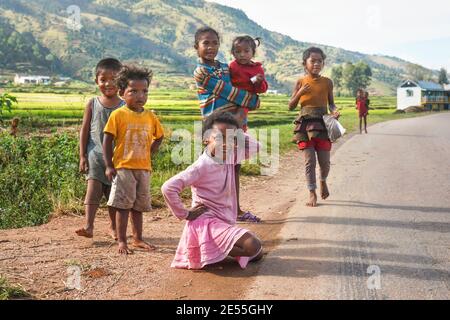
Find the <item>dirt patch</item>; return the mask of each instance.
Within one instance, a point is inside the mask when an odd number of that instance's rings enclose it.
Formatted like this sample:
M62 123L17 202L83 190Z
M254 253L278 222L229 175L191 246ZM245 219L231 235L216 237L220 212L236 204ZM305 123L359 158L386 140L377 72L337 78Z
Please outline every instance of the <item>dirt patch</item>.
M106 212L99 212L97 219L94 239L81 239L73 232L83 224L83 217L73 216L57 217L46 225L15 230L0 230L0 273L12 283L20 284L28 292L38 299L234 299L238 299L242 297L256 275L262 262L250 265L246 270L242 270L234 260L230 259L199 271L175 270L170 267L184 224L170 214L167 209L158 209L146 215L144 221L144 233L146 240L157 246L157 250L151 253L137 251L132 255L124 257L117 254L117 246L108 234L108 220ZM255 232L263 241L266 253L278 244L277 236L289 209L293 205L304 182L299 152L292 152L284 157L278 175L271 177L244 177L242 184L242 207L262 217L267 222L259 225L247 224L241 225ZM73 271L79 270L81 275L80 289L68 290L68 282Z

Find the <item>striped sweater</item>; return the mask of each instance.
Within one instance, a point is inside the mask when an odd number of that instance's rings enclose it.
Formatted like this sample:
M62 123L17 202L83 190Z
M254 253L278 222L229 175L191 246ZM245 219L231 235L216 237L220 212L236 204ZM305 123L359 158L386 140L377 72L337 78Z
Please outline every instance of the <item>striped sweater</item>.
M260 102L257 94L252 94L244 90L233 87L231 83L230 71L229 70L228 65L218 62L219 67L213 67L199 62L194 72L194 78L197 85L201 111L203 116L207 117L216 110L220 108L224 108L234 106L239 106L246 107L250 110L254 110L260 107Z

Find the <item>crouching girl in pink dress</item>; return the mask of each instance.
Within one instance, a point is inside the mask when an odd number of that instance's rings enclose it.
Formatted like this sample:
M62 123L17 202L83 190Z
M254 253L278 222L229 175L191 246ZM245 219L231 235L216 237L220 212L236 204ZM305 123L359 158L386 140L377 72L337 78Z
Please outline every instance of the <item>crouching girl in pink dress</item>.
M174 215L180 219L187 221L171 266L175 268L188 269L201 269L208 265L218 263L230 256L235 258L242 268L246 268L248 262L259 260L262 256L262 243L253 233L236 225L237 215L236 200L235 165L248 158L258 152L259 144L249 136L238 129L238 124L232 114L224 113L209 116L205 124L205 133L204 137L207 147L205 151L198 160L184 171L167 181L162 187L162 192L168 206ZM192 209L186 209L183 204L180 195L183 190L191 186L192 194Z

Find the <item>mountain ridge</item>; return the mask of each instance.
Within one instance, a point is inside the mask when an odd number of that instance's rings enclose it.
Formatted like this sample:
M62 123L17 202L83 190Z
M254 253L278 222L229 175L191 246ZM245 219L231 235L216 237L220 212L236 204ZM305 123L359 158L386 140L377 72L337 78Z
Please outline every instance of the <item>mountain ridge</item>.
M270 31L248 18L247 14L242 10L200 0L145 0L141 1L119 0L38 0L31 2L20 0L2 0L0 18L20 32L29 33L61 63L61 72L85 80L92 79L92 69L97 61L103 57L114 56L123 60L142 63L152 68L157 72L169 75L179 75L190 76L196 64L196 54L193 48L193 35L199 26L208 25L218 30L221 34L222 45L219 59L225 61L231 60L230 48L233 37L243 34L260 37L264 40L255 59L264 62L268 79L273 87L288 91L294 82L303 71L301 60L302 52L311 45L317 45L324 49L328 57L325 75L329 75L331 66L347 62L355 63L361 60L369 64L374 74L374 86L389 87L390 94L407 74L408 66L415 65L399 58L380 55L370 55L329 46L299 41L277 32ZM67 20L71 15L67 12L67 8L72 5L78 6L80 10L80 21L83 27L79 31L68 29ZM428 73L434 71L421 67Z

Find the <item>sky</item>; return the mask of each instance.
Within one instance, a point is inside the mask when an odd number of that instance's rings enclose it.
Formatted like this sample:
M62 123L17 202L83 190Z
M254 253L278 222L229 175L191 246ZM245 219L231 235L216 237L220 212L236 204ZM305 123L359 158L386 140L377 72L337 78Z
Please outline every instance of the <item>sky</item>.
M450 73L450 0L314 0L208 0L214 2L241 9L253 20L268 30L274 31L290 36L295 40L329 45L349 50L372 54L380 54L394 56L435 69L445 67Z

